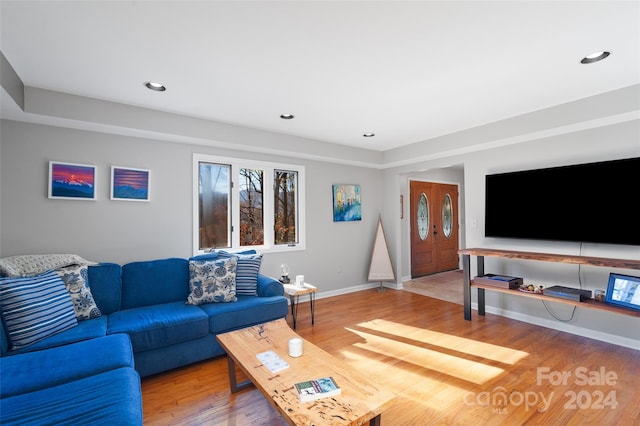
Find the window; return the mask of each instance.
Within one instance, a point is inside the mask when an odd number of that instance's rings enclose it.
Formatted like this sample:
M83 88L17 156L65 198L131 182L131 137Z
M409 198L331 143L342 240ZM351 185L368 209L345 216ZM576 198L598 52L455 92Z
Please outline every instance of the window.
M201 253L209 249L234 249L251 248L263 251L283 251L304 249L304 166L279 164L195 154L194 159L194 236L194 253Z

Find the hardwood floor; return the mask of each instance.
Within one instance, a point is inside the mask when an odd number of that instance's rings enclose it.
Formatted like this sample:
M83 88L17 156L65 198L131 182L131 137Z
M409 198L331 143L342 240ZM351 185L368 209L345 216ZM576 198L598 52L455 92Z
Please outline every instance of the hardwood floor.
M297 333L396 393L397 402L382 415L382 425L627 425L640 424L640 388L637 384L637 370L640 363L640 351L634 350L560 332L489 314L484 319L473 312L473 322L464 321L461 305L405 291L371 289L361 292L317 300L315 326L311 327L308 302L300 304ZM283 421L258 390L251 388L232 395L229 391L226 357L215 359L144 379L142 383L145 425L285 425ZM240 371L238 380L245 379Z

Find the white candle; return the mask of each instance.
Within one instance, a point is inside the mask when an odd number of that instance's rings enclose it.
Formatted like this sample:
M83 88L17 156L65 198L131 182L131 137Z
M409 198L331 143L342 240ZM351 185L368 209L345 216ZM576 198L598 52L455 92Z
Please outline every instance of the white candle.
M294 357L300 357L303 353L302 343L303 343L301 338L293 338L288 341L289 356Z

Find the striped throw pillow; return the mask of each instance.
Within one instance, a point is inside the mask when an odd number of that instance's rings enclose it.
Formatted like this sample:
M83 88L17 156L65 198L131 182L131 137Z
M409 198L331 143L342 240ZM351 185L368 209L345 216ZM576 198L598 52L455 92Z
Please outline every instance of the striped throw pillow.
M77 322L71 298L62 280L54 270L33 277L11 278L0 278L0 303L2 307L2 314L11 344L11 349L15 350L23 348L45 339L53 335L77 326Z
M262 254L251 254L231 253L221 250L217 252L219 258L237 257L238 259L236 274L236 295L240 295L257 296L257 281L262 259Z

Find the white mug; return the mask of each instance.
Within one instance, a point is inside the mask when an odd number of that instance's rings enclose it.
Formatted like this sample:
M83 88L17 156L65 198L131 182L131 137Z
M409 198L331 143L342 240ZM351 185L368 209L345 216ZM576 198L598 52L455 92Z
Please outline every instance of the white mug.
M294 357L298 357L302 356L303 352L302 344L303 342L301 338L291 338L293 339L289 339L288 344L289 356Z
M296 275L296 285L299 287L303 287L304 285L304 275Z

